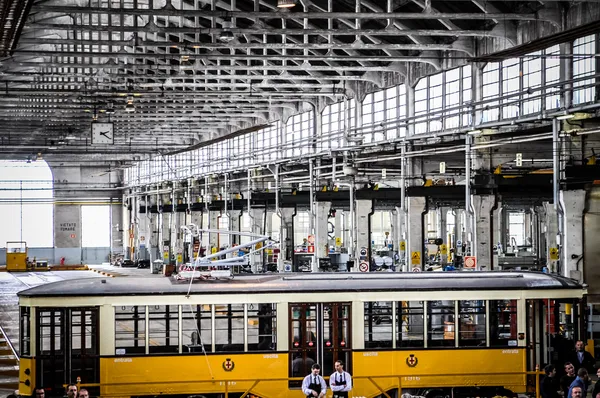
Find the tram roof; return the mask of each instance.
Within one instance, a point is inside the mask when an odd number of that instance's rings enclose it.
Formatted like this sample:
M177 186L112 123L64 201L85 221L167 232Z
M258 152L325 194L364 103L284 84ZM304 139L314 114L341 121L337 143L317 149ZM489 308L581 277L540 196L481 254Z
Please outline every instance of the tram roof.
M226 294L317 292L363 292L386 291L429 291L524 290L565 289L582 289L586 287L571 279L537 272L479 272L373 273L303 273L269 274L235 276L232 280L214 280L194 281L191 285L190 295ZM190 285L189 281L175 281L171 278L149 278L116 277L118 278L89 278L51 283L21 291L18 295L22 297L93 296L169 295L187 294Z

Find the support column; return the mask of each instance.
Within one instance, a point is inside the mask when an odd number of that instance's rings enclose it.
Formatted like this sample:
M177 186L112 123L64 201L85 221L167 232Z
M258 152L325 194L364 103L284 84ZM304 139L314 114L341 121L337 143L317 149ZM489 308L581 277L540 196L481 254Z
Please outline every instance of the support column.
M404 273L416 268L423 270L423 248L424 244L423 223L423 213L426 209L426 197L409 197L408 200L408 243L407 251L408 249L407 264L402 268Z
M260 235L264 234L263 227L263 223L265 215L265 208L250 208L251 233ZM262 251L259 251L250 256L250 263L252 272L255 273L258 271L259 265L262 265L261 258L262 260ZM249 249L253 250L254 248Z
M545 213L545 245L546 249L545 254L547 261L548 270L552 273L556 273L558 269L558 264L559 254L557 242L558 228L558 217L552 203L548 202L544 202L543 205Z
M583 211L585 206L586 192L585 190L560 191L561 204L564 212L564 241L562 245L562 275L579 281L583 281L583 271L584 267L583 250Z
M399 260L395 270L398 271L402 271L402 267L405 266L406 242L406 237L404 232L405 228L405 221L404 214L401 208L397 206L393 212L391 217L392 223L392 237L394 244L394 249L397 251Z
M148 213L140 213L139 216L138 228L137 235L139 244L138 251L138 260L147 259L151 259L149 255L149 245L151 233L151 220L148 216Z
M329 252L328 237L327 231L328 229L328 218L331 207L331 202L316 202L316 212L315 243L315 255L317 261L313 262L313 272L319 272L318 263L318 259L328 257Z
M441 264L443 265L447 264L448 256L448 252L449 242L447 230L447 215L449 208L447 207L439 207L438 210L438 217L437 221L438 229L437 233L438 237L443 240L443 244L447 250L442 250L441 255Z
M219 215L220 217L220 211L209 210L209 229L219 229L218 220ZM213 250L219 251L218 237L218 233L209 233L209 243L208 254L212 254Z
M295 208L280 208L281 217L280 250L280 254L278 258L278 269L280 272L285 270L284 261L292 261L293 251L293 217L295 214Z
M241 232L240 226L241 222L240 223L241 217L241 210L228 210L229 222L229 230L233 232ZM240 236L236 234L232 234L230 237L231 246L240 244Z
M492 209L495 203L495 195L472 195L472 201L475 214L475 237L474 254L477 258L477 266L478 270L491 270L493 266L493 250L492 246L493 238L492 232L493 230Z
M361 262L366 261L370 265L371 258L370 245L371 241L370 230L370 216L372 213L372 200L356 200L356 205L355 210L356 214L357 226L356 230L357 232L356 243L357 241L355 256L356 260L353 271L359 271L358 268Z
M505 214L502 203L500 197L497 202L496 209L492 210L493 223L492 240L491 244L497 247L497 255L498 257L502 255L505 247L502 243L503 228L503 224L502 220ZM494 261L492 265L492 271L494 268L498 268L498 263Z
M537 252L537 258L540 259L544 258L547 252L547 246L545 237L546 223L546 214L545 210L543 206L535 206L534 209L536 215L537 223L537 227L536 238L537 242L536 246Z

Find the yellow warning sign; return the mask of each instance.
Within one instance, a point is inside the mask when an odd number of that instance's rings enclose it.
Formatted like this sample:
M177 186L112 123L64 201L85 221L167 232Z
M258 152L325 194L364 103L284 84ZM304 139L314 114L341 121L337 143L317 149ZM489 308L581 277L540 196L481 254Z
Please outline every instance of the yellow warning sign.
M447 255L447 246L446 244L442 244L440 247L441 254L443 255Z
M341 237L336 237L335 239L335 243L336 247L341 247L342 245L342 241Z
M400 246L399 244L400 250L401 251L405 251L406 249L406 242L404 241L400 241Z
M255 246L255 250L258 250L262 248L263 246L261 242L257 243Z
M216 247L212 247L211 249L211 253L213 254L217 253L217 249Z
M183 258L182 254L177 254L177 263L180 264L183 262Z
M555 247L551 247L549 251L550 256L550 260L555 260L553 261L559 260L559 255L558 248Z
M269 255L273 255L273 249L266 249L266 254Z
M421 259L421 257L420 252L416 251L413 251L411 255L411 261L412 265L420 265Z

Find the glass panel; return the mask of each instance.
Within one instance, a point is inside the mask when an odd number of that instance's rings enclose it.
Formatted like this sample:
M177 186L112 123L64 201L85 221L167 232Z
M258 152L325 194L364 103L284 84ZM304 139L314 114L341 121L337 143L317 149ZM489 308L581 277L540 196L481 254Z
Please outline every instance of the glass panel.
M392 348L392 324L393 320L392 307L392 302L366 302L364 305L364 318L365 348Z
M517 346L517 300L498 300L498 301L489 301L490 309L490 344L492 347L507 346Z
M397 347L424 347L424 309L422 301L403 301L397 303Z
M20 356L27 356L31 354L31 344L30 340L31 336L31 322L30 317L31 315L31 311L30 307L21 307L20 310Z
M485 310L485 301L459 301L459 347L466 346L477 346L482 347L486 346L486 333Z
M137 354L145 354L145 306L121 306L115 308L115 351L116 355Z
M216 352L244 351L244 304L228 304L226 305L216 305L215 308L216 313L215 318L215 336L216 344L215 348Z
M276 304L248 304L248 351L276 351Z
M580 79L587 76L595 75L596 71L596 66L594 54L596 54L595 47L595 35L589 35L575 40L573 46L573 79ZM573 83L573 104L580 104L594 101L595 94L594 78L580 80ZM583 88L575 89L582 86Z
M178 335L179 325L178 306L174 305L168 306L160 305L148 306L149 316L149 353L168 353L179 352L179 337Z
M443 300L445 301L434 301L428 302L428 347L445 346L455 346L455 323L454 314L455 310L453 301Z

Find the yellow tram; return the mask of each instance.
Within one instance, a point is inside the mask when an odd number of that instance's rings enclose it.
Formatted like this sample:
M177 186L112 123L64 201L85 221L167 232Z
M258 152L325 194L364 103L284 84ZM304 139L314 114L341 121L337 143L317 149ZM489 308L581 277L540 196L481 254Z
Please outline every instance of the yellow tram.
M19 293L21 321L20 395L32 395L34 387L45 387L51 395L67 383L78 381L95 395L106 397L170 396L239 397L303 397L299 384L314 362L320 363L324 377L332 373L334 360L342 359L353 376L353 397L399 396L403 394L430 398L442 396L482 397L534 391L536 366L553 361L558 351L550 348L551 342L579 339L584 332L585 287L571 280L542 273L517 272L397 273L273 274L238 276L231 280L184 283L165 278L94 278L40 286Z

